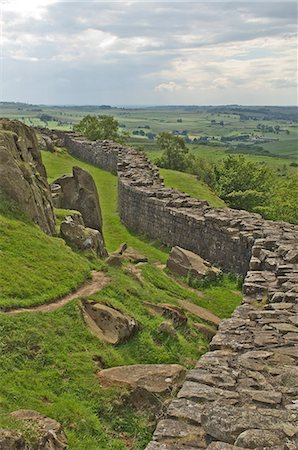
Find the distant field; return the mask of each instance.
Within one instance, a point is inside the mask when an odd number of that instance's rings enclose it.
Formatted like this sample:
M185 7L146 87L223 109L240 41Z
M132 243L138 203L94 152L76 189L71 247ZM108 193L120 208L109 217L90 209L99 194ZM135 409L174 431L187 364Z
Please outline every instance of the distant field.
M238 107L234 106L210 107L172 107L122 108L87 106L40 106L20 104L1 104L0 105L0 116L22 120L29 126L41 126L56 129L71 130L74 124L78 123L86 114L111 115L117 119L122 129L130 134L129 144L138 147L142 147L153 160L159 155L156 141L152 140L162 131L182 133L190 139L207 138L220 145L222 137L248 135L254 138L271 140L271 142L258 143L269 155L263 155L256 150L257 154L245 154L249 159L254 161L263 162L274 168L280 167L298 161L298 126L294 119L296 111L294 107L285 108L269 107ZM212 161L217 161L226 156L225 149L232 148L227 145L215 147L207 143L207 145L189 144L190 150ZM152 134L150 141L145 134ZM231 144L236 146L240 143L236 141ZM275 127L280 127L277 132Z

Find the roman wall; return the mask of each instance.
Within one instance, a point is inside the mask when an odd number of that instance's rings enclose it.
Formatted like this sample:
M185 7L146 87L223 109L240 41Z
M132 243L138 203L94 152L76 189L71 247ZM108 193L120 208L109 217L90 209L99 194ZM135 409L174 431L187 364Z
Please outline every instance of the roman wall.
M64 137L66 146L72 155L110 171L118 174L118 190L119 212L123 224L132 230L171 246L178 245L194 252L226 271L244 275L243 302L234 312L230 319L223 320L217 333L210 344L210 351L199 360L196 367L188 372L185 382L177 397L170 403L166 417L159 421L152 441L146 450L194 450L199 448L213 450L253 449L294 450L298 448L298 274L298 227L287 223L263 220L259 215L225 208L210 208L207 202L196 200L176 190L165 188L157 169L139 152L107 141L91 143L68 132Z

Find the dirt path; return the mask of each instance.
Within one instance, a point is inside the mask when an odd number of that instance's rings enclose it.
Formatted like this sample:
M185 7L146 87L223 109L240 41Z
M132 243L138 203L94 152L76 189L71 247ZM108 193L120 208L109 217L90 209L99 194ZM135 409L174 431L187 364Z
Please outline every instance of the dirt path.
M98 272L92 271L92 279L86 282L79 288L75 291L51 303L29 308L16 308L5 311L0 312L11 315L24 312L48 312L53 311L63 306L68 303L74 299L85 296L89 296L97 292L110 283L111 279L103 272Z

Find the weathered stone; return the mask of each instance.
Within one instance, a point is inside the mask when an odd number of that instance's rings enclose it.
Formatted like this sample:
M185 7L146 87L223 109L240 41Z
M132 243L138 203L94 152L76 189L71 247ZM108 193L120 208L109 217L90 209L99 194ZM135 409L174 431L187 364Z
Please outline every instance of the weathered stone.
M175 418L179 420L186 420L191 423L201 424L201 415L204 405L197 403L187 399L182 398L180 399L176 399L171 402L167 411L168 417Z
M73 175L64 175L57 179L52 184L53 186L60 185L61 189L59 196L55 198L55 206L59 208L70 209L77 210L81 212L85 225L90 228L95 229L102 233L102 218L98 195L94 181L91 175L83 169L79 167L73 167Z
M212 442L207 448L206 450L247 450L247 448L239 447L241 446L236 446L222 442Z
M0 429L0 450L26 450L27 448L25 441L22 435L21 434L14 430L4 429Z
M110 344L119 344L129 339L138 329L138 324L133 318L115 309L103 304L85 300L83 303L83 312L86 323L91 331L100 339Z
M77 223L69 216L67 216L60 226L60 230L61 236L65 241L69 245L81 251L90 251L94 252L97 257L106 257L107 253L104 244L103 238L101 234L98 230L87 228Z
M174 337L177 336L177 333L173 325L169 322L162 322L158 327L157 331L163 334L167 334L166 335Z
M189 276L199 279L205 278L206 277L210 278L214 278L222 272L220 270L214 267L209 263L193 252L189 251L177 246L172 248L167 264L168 269L173 273L184 277Z
M181 389L178 394L178 398L185 398L190 399L196 401L214 401L220 398L224 398L230 401L231 404L238 401L239 397L238 393L234 391L230 391L221 389L211 386L196 382L190 381L185 381Z
M194 446L197 448L206 448L207 444L207 436L203 429L200 427L185 423L186 422L170 419L166 419L159 421L153 437L154 440L169 443L173 442L184 443L190 446Z
M42 161L35 132L30 128L18 121L11 121L7 119L0 119L0 193L5 194L8 198L13 200L21 210L25 212L44 232L51 235L55 233L55 219L50 191L46 177L46 171Z
M128 247L122 252L123 258L128 260L135 264L142 262L147 262L148 260L149 259L145 256L141 254L141 253L130 247Z
M273 431L283 433L286 426L293 426L290 422L297 421L298 416L284 410L262 409L250 409L245 406L241 407L229 406L225 406L216 402L206 406L202 413L201 422L204 429L209 435L224 442L233 444L240 434L248 429L256 429Z
M185 374L185 370L182 366L175 364L141 364L137 365L133 365L116 367L102 370L98 374L99 381L103 386L108 385L117 384L132 387L140 387L145 389L150 392L160 394L175 391L182 384Z
M250 429L245 431L240 434L234 444L238 447L243 447L251 449L262 448L267 448L271 449L275 446L282 446L283 443L278 434L271 431L256 429Z
M174 305L170 304L156 304L148 302L144 302L144 306L148 309L148 311L154 314L159 314L163 316L171 319L175 328L180 326L184 326L187 322L187 318L184 313L182 309Z
M11 416L18 420L20 420L33 426L36 433L38 442L37 447L38 450L65 450L68 448L66 436L61 425L55 420L45 416L35 411L29 410L19 410L12 413L11 412Z
M215 325L219 325L221 323L221 319L214 314L212 313L208 310L188 301L184 300L179 300L179 304L183 309L200 318Z
M197 330L209 341L213 338L216 333L216 331L211 327L207 325L201 323L195 322L194 324L193 322L193 327Z
M120 267L122 264L122 259L121 255L115 254L110 254L106 260L106 264L107 264L112 267Z

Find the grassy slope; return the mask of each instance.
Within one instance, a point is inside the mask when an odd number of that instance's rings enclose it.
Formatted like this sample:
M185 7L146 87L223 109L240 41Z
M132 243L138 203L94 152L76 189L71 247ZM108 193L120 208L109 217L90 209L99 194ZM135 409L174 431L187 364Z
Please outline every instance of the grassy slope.
M207 200L211 206L216 207L224 207L225 205L224 201L217 197L205 183L198 181L196 176L189 174L177 171L166 169L160 169L160 172L164 180L166 186L173 187L192 196L201 200Z
M73 157L66 153L55 153L43 152L43 161L46 166L48 175L50 181L65 173L71 173L73 166L77 165L89 171L94 178L98 190L103 216L103 230L107 247L109 251L114 251L122 242L126 242L131 246L147 254L151 259L165 262L167 255L166 249L162 251L159 246L154 243L135 235L129 231L122 225L117 212L117 177L92 165L85 163Z
M180 285L155 266L148 264L143 267L144 288L124 270L107 268L113 282L91 298L97 301L104 301L133 316L140 323L140 331L128 342L118 346L110 346L99 341L88 332L81 317L78 300L73 301L59 310L47 314L37 313L31 314L25 313L15 316L0 315L1 338L0 343L0 426L17 427L5 413L21 408L35 409L60 421L65 428L69 441L70 450L125 450L128 442L133 449L144 449L150 437L152 428L146 414L137 414L128 406L123 406L119 400L124 393L115 388L104 390L97 383L95 358L101 357L107 367L125 364L142 363L178 363L190 367L207 348L207 343L201 335L191 327L194 317L189 314L189 326L177 330L177 336L170 337L159 333L157 329L163 318L150 316L143 305L143 301L175 303L180 299L188 299L211 310L222 317L228 317L240 300L240 293L235 291L237 284L226 276L220 285L206 288L202 297ZM6 221L5 228L9 230L16 249L14 255L14 265L21 264L23 289L29 292L32 280L39 280L38 285L43 287L41 274L52 282L57 288L75 278L76 269L82 264L83 268L90 269L87 260L68 250L60 240L47 237L15 211L9 214L6 208L2 218ZM166 258L166 253L160 249L152 247L149 242L130 234L121 224L116 212L117 193L116 188L116 178L109 174L66 155L56 155L45 153L44 160L51 178L70 171L74 164L84 167L92 173L99 189L105 223L105 235L110 249L115 249L123 240L142 251L153 260ZM71 272L59 271L58 248L63 249L65 262L68 257L73 257L76 263L65 266ZM42 288L33 301L38 303L44 301ZM7 288L15 289L12 276ZM55 256L49 252L49 247L55 248ZM4 258L3 266L7 267L9 259ZM32 254L28 265L28 252ZM2 235L0 242L2 250Z
M62 239L52 238L45 234L21 214L21 221L19 211L11 206L4 198L0 196L0 234L1 238L0 245L0 308L18 306L32 306L50 301L59 297L78 287L90 275L90 264L78 254L72 252Z

